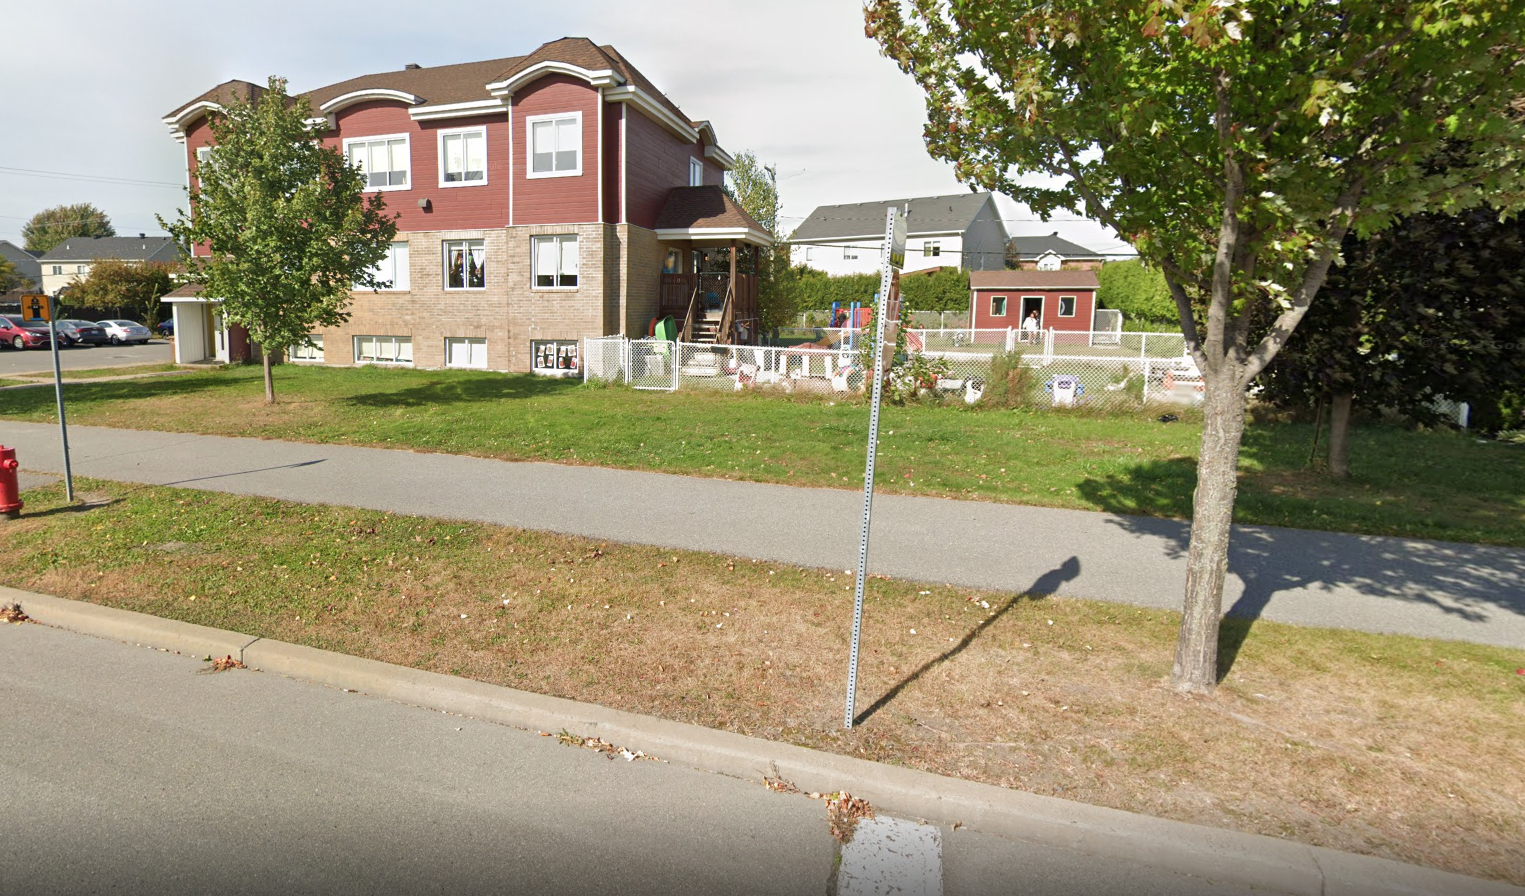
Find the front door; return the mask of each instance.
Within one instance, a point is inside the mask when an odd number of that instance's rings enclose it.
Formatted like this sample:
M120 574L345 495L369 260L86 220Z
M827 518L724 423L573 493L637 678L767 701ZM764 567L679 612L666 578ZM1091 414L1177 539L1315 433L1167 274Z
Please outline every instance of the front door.
M228 332L224 319L220 311L212 310L212 320L215 337L215 355L218 360L224 363L228 363L230 359Z

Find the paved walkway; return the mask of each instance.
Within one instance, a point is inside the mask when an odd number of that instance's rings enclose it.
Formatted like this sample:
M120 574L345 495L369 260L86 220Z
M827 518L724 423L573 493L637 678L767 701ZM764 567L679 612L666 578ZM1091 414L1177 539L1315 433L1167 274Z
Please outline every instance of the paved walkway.
M861 492L724 481L611 469L502 461L419 452L71 426L73 469L77 475L494 523L619 541L670 546L812 566L849 569L856 563ZM1235 529L1225 601L1232 613L1293 623L1444 638L1525 648L1525 550L1241 525ZM870 571L915 580L1014 591L1033 591L1167 608L1180 607L1188 529L1183 522L1076 511L901 496L880 496L875 499ZM0 422L0 444L17 447L23 471L54 473L62 471L56 425Z

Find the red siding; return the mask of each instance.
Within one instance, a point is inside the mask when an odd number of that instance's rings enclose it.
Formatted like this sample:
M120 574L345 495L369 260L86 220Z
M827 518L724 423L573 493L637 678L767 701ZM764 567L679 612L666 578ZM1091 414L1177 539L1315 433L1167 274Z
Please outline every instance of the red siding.
M398 231L492 228L508 225L509 134L506 114L421 122L411 121L406 104L379 101L356 104L337 113L338 128L325 137L324 143L341 150L344 139L394 134L408 134L410 142L410 189L380 192L389 212L399 213ZM439 131L486 126L487 183L464 187L442 187L439 165ZM430 207L427 211L418 206L421 199L428 199Z
M689 184L689 159L702 157L702 148L698 143L686 144L633 107L626 110L626 149L628 154L626 177L628 223L652 229L671 189ZM706 165L705 183L720 183L718 167L710 163ZM716 179L711 181L711 169L715 171Z
M197 164L196 153L198 149L212 144L212 133L207 117L202 116L186 129L185 150L187 154L187 162L192 186L196 185L196 172ZM206 243L198 243L192 247L192 254L198 256L210 255L210 250Z
M621 133L621 121L624 104L606 103L604 107L604 200L603 221L610 223L621 223Z
M1093 290L1084 289L1055 290L1023 288L1000 289L980 288L973 291L973 328L980 329L1020 328L1022 323L1022 297L1043 296L1043 309L1039 316L1042 330L1053 329L1058 332L1087 331L1091 329L1095 299ZM1072 317L1060 317L1058 313L1060 296L1074 296L1076 300L1076 314ZM1006 316L999 317L991 315L991 299L995 296L1005 296L1007 300Z
M598 195L598 129L600 98L598 91L587 83L565 75L549 75L536 80L532 85L515 96L512 111L515 148L513 158L513 221L515 225L577 223L591 223L599 220ZM528 128L525 120L532 116L576 111L582 113L582 176L530 179L526 177Z

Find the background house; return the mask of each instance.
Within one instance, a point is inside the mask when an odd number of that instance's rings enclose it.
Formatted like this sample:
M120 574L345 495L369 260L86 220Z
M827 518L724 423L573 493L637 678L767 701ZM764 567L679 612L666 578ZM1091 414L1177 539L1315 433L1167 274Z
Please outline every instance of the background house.
M17 275L25 281L30 281L34 290L40 287L42 282L41 267L38 256L20 246L6 240L0 240L0 257L11 263L14 267Z
M954 265L968 270L999 270L1005 267L1007 235L991 192L890 200L818 207L802 222L791 237L791 262L835 275L878 272L887 208L910 208L907 217L907 247L905 271Z
M1073 271L1003 270L970 272L971 327L975 329L1018 329L1031 312L1038 312L1040 330L1053 329L1057 332L1088 332L1095 329L1096 293L1098 282L1094 271Z
M1093 270L1099 268L1107 259L1093 250L1061 238L1055 232L1045 236L1020 236L1009 239L1007 245L1007 266L1014 269L1055 271L1062 270Z
M363 169L371 190L385 194L387 210L398 214L398 235L377 275L389 288L354 292L349 323L311 335L314 346L292 351L293 359L344 365L356 363L483 368L564 374L576 372L582 338L618 334L643 336L658 315L682 316L683 331L696 334L705 320L712 339L724 342L756 338L756 279L751 273L758 248L771 245L772 236L722 192L723 177L732 164L708 121L691 119L614 48L576 37L543 44L528 55L428 68L412 65L316 88L304 94L323 121L321 138ZM184 147L189 180L213 148L208 120L231 100L257 99L263 88L236 80L219 86L171 112L164 120ZM169 301L176 314L205 315L207 299L184 295ZM705 252L711 261L702 277L699 260Z
M70 238L59 244L38 259L41 270L41 291L54 296L59 290L85 279L94 263L106 259L114 259L126 262L179 262L182 256L178 247L171 238L140 234L135 237Z

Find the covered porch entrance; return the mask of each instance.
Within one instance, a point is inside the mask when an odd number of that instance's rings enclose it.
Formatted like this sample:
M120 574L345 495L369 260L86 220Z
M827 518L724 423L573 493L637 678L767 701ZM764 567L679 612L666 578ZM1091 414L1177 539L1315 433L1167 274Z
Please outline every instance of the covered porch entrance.
M772 246L773 237L718 186L674 187L658 221L657 236L670 247L660 280L658 318L673 317L680 341L729 345L756 345L760 331L759 274L763 251Z

